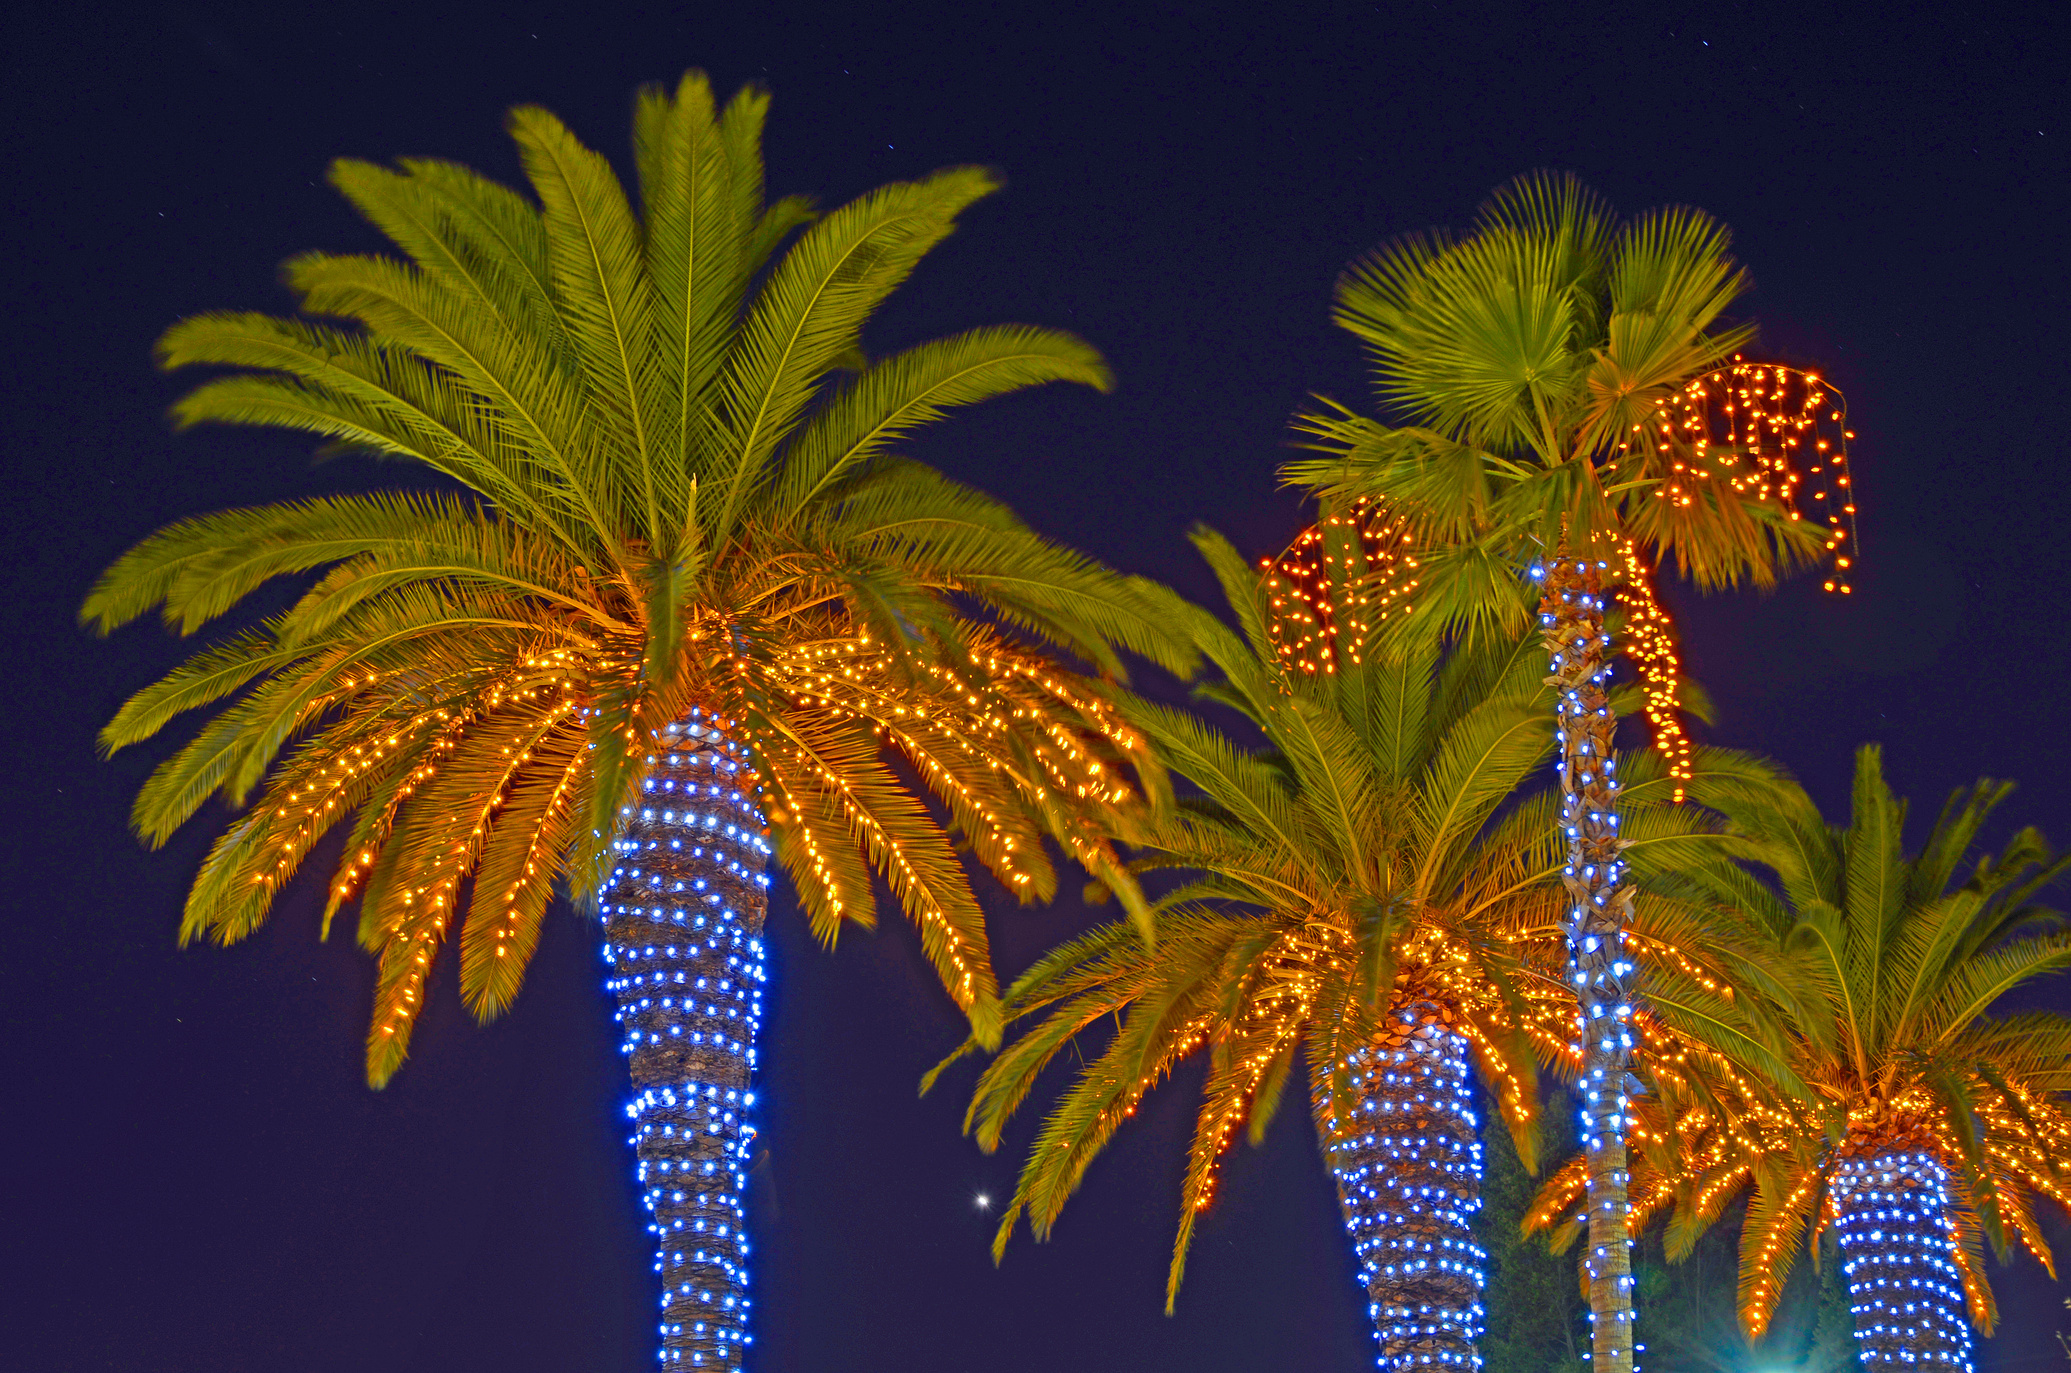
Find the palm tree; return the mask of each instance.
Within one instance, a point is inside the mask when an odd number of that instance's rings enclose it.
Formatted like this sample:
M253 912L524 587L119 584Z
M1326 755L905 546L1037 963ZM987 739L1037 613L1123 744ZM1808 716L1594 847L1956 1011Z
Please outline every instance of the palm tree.
M1184 670L1189 653L1168 642L1161 594L1037 537L998 503L895 454L901 439L951 408L1050 380L1108 385L1100 357L1072 336L1019 326L975 329L868 362L858 346L863 323L994 179L971 167L883 187L819 218L797 198L765 203L759 145L768 97L745 89L722 110L694 71L674 91L643 90L635 119L640 212L607 164L543 109L517 108L508 120L538 203L448 162L336 163L331 179L405 257L306 255L287 268L310 319L215 313L179 323L160 345L165 365L232 368L184 397L177 419L302 429L343 448L424 463L460 490L352 495L205 515L154 534L105 572L82 613L103 632L156 608L183 634L215 620L275 576L316 574L292 607L197 654L123 706L102 736L109 751L148 739L184 710L215 709L198 734L151 775L134 809L141 837L159 845L214 794L241 808L204 863L185 905L182 940L248 935L327 830L351 820L324 919L356 897L361 942L381 960L366 1067L378 1087L403 1063L439 948L458 930L462 996L486 1020L515 996L556 886L599 912L631 1070L638 1174L657 1242L663 1363L737 1369L750 1336L742 1202L769 856L775 854L820 938L872 917L872 875L886 881L979 1038L997 1042L998 1005L980 910L953 839L1027 901L1053 892L1046 833L1097 869L1144 754L1091 684L1030 647L1047 644L1114 674L1120 644Z
M2008 993L2071 964L2071 937L2035 898L2071 865L2030 828L1963 871L1982 826L2012 788L1989 780L1955 791L1917 853L1901 849L1906 807L1885 786L1877 747L1858 752L1850 824L1829 826L1800 788L1708 797L1746 838L1745 856L1768 871L1768 881L1733 866L1691 869L1688 888L1766 949L1769 966L1783 975L1761 994L1790 1028L1784 1074L1742 1057L1740 1081L1657 1124L1634 1172L1638 1213L1673 1207L1670 1253L1685 1252L1734 1198L1750 1193L1740 1244L1740 1317L1751 1339L1765 1331L1804 1236L1833 1227L1864 1365L1970 1368L1970 1323L1988 1335L1997 1319L1982 1265L1986 1239L2005 1256L2009 1229L2046 1266L2053 1261L2034 1213L2038 1197L2071 1205L2064 1179L2071 1155L2071 1018L2051 1012L1991 1013ZM1769 993L1780 985L1799 989L1786 1006ZM1578 1191L1573 1178L1553 1180L1549 1193Z
M1349 625L1331 632L1346 654L1340 671L1314 676L1290 667L1279 651L1292 616L1316 625L1319 607L1277 598L1218 536L1197 535L1243 629L1242 638L1202 611L1192 619L1200 647L1223 674L1211 695L1243 713L1265 737L1264 751L1245 751L1187 713L1138 702L1129 711L1162 758L1202 793L1140 836L1144 866L1194 874L1160 900L1154 949L1119 920L1051 953L1007 992L1006 1015L1044 1017L1003 1051L981 1077L966 1122L989 1151L1048 1063L1109 1014L1120 1021L1112 1040L1088 1060L1041 1130L997 1235L997 1254L1023 1216L1045 1238L1090 1163L1147 1091L1187 1056L1206 1049L1213 1063L1193 1138L1168 1289L1168 1309L1182 1277L1196 1215L1211 1202L1219 1158L1247 1116L1255 1143L1274 1114L1298 1053L1305 1054L1317 1128L1358 1259L1385 1368L1477 1365L1481 1271L1469 1220L1478 1207L1482 1158L1468 1063L1492 1090L1526 1160L1535 1151L1536 1044L1562 1048L1576 1002L1559 981L1557 954L1535 971L1526 939L1560 929L1563 904L1552 794L1516 799L1515 790L1543 764L1552 744L1536 647L1526 635L1487 636L1443 654L1433 638L1390 661L1352 653ZM1366 559L1342 525L1331 524L1323 596L1340 598L1362 575ZM1695 817L1662 805L1640 813L1634 840L1674 847ZM1634 798L1665 797L1671 784L1656 760L1633 761Z
M1846 569L1853 508L1839 441L1816 437L1821 424L1842 422L1837 398L1815 377L1738 362L1753 327L1722 320L1749 280L1728 254L1728 230L1701 210L1669 207L1621 222L1574 178L1535 173L1498 190L1467 234L1412 235L1380 248L1339 280L1334 318L1370 348L1380 399L1401 422L1387 426L1335 405L1298 422L1322 457L1291 463L1286 474L1384 538L1397 555L1364 612L1400 625L1412 618L1474 633L1518 625L1525 613L1508 588L1525 567L1543 586L1537 619L1553 662L1573 976L1584 1006L1585 1152L1590 1161L1588 1270L1596 1373L1631 1373L1633 1336L1625 1146L1636 961L1624 934L1632 915L1620 838L1620 783L1610 762L1615 719L1606 690L1614 652L1606 585L1622 583L1627 631L1649 686L1647 709L1675 780L1688 781L1690 748L1675 718L1674 652L1647 570L1671 557L1699 588L1772 584L1781 572L1830 554ZM1799 499L1832 496L1825 522L1800 519ZM1309 670L1335 666L1320 654Z

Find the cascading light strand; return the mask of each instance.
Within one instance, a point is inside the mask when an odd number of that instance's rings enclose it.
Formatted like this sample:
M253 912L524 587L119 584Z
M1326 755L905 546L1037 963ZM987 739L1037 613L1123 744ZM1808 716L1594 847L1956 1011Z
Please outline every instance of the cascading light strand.
M1666 476L1653 495L1670 506L1687 507L1700 500L1707 485L1721 487L1738 499L1774 505L1793 521L1807 519L1825 523L1829 570L1824 589L1850 595L1856 554L1857 504L1847 447L1852 438L1844 395L1820 374L1774 363L1751 362L1736 354L1730 364L1696 378L1658 404L1650 424L1636 425L1627 445L1653 450Z
M692 710L690 718L662 732L663 752L650 757L639 804L626 808L602 902L609 990L616 996L634 1093L627 1106L642 1198L656 1242L655 1271L662 1277L659 1365L669 1369L741 1370L750 1343L745 1188L753 1131L751 1082L765 973L763 940L770 848L743 751L724 734L723 722Z
M1671 618L1655 594L1651 571L1644 565L1633 539L1617 539L1623 566L1623 577L1616 594L1626 610L1624 630L1626 652L1637 668L1645 700L1644 711L1652 728L1654 746L1662 755L1674 786L1673 801L1683 803L1687 784L1693 776L1693 745L1680 720L1680 670Z

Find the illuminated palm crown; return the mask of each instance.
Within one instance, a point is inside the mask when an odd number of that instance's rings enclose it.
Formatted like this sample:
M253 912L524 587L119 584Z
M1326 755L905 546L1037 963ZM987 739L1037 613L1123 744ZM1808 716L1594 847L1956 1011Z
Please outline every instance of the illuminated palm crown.
M1391 566L1364 612L1382 622L1406 605L1446 626L1521 625L1526 609L1507 589L1519 570L1562 545L1609 564L1607 581L1621 583L1633 653L1650 685L1648 713L1674 771L1686 772L1690 750L1675 721L1676 662L1667 618L1653 595L1651 569L1670 560L1700 588L1772 584L1782 572L1824 559L1836 564L1829 589L1848 590L1855 503L1846 466L1847 420L1840 393L1817 375L1740 357L1755 329L1724 314L1751 284L1731 255L1728 228L1700 210L1672 206L1622 220L1574 177L1536 173L1499 188L1465 234L1411 233L1349 268L1337 285L1334 320L1366 344L1388 424L1333 403L1297 423L1321 457L1291 462L1283 474L1341 508L1362 497L1406 567Z
M1184 869L1190 877L1158 902L1158 943L1149 949L1119 920L1051 953L1007 992L1008 1019L1044 1015L985 1070L966 1121L989 1150L1047 1063L1110 1014L1121 1018L1114 1039L1087 1063L1041 1130L997 1236L1002 1248L1021 1216L1044 1238L1090 1163L1148 1090L1190 1054L1207 1049L1214 1060L1192 1143L1168 1294L1179 1284L1196 1214L1210 1202L1219 1158L1246 1119L1256 1140L1274 1114L1296 1054L1305 1053L1312 1086L1346 1100L1343 1078L1356 1051L1387 1034L1391 1010L1428 1004L1464 1039L1527 1158L1532 1155L1538 1055L1567 1050L1576 1001L1560 979L1563 896L1554 795L1515 796L1548 757L1553 739L1537 639L1487 636L1442 654L1436 640L1415 641L1399 660L1354 659L1346 630L1344 664L1332 674L1305 674L1278 653L1273 594L1216 535L1197 540L1221 579L1243 635L1196 611L1196 641L1223 676L1207 693L1242 712L1265 735L1264 751L1246 751L1189 714L1137 701L1127 711L1162 758L1201 792L1141 838L1144 868ZM1673 861L1702 821L1697 812L1660 805L1669 785L1657 758L1628 759L1635 861ZM1364 570L1358 544L1333 525L1331 563L1340 592Z
M1763 973L1745 965L1736 1001L1763 1008L1782 1031L1787 1063L1730 1053L1738 1072L1710 1069L1642 1104L1633 1177L1635 1223L1670 1209L1669 1255L1679 1258L1737 1195L1750 1194L1741 1240L1740 1316L1751 1338L1765 1331L1802 1241L1815 1242L1836 1221L1835 1176L1848 1161L1906 1149L1925 1150L1949 1170L1956 1263L1972 1320L1989 1335L1996 1316L1982 1261L1985 1241L2004 1251L2011 1234L2048 1267L2053 1258L2033 1212L2039 1197L2071 1208L2071 1019L2052 1012L1989 1013L2007 992L2071 964L2071 937L2036 897L2071 865L2030 828L1963 873L1981 826L2012 788L1987 781L1954 793L1917 854L1901 851L1905 806L1887 789L1875 746L1858 753L1851 824L1832 827L1794 784L1763 793L1705 794L1746 838L1743 855L1769 871L1770 882L1733 867L1689 868L1684 891L1739 928L1724 935L1766 949ZM1578 1175L1552 1178L1534 1214L1543 1223L1581 1193ZM1676 1026L1688 1044L1708 1038L1701 1017Z
M1465 235L1411 234L1353 266L1338 283L1335 319L1369 347L1379 398L1407 423L1391 428L1338 407L1305 421L1324 457L1291 464L1290 477L1336 493L1381 496L1414 519L1427 559L1426 585L1444 588L1447 618L1469 618L1502 606L1476 593L1475 580L1511 576L1519 539L1536 536L1551 548L1567 516L1578 538L1604 533L1634 537L1658 558L1671 554L1698 585L1767 584L1778 571L1825 550L1853 498L1818 496L1833 487L1799 473L1844 457L1820 427L1829 416L1801 403L1802 426L1766 410L1772 368L1738 367L1738 378L1762 385L1760 397L1735 385L1736 354L1753 336L1752 324L1727 324L1723 314L1750 284L1728 252L1729 232L1713 218L1687 206L1655 210L1622 222L1576 179L1541 173L1500 188ZM1740 420L1724 443L1710 431L1702 397ZM1814 520L1801 519L1800 501L1815 502Z
M608 873L609 846L665 731L696 712L746 751L742 785L771 820L774 846L820 936L871 916L873 870L916 920L943 982L986 1037L998 1032L983 921L949 831L1026 900L1053 890L1043 833L1100 864L1099 822L1134 795L1119 765L1142 756L1090 684L1045 663L1024 641L1055 645L1112 673L1118 643L1185 666L1162 636L1159 593L1037 537L997 502L893 454L901 439L951 408L1050 380L1108 385L1099 356L1072 336L1029 327L978 328L868 363L858 337L871 312L995 181L969 167L880 188L820 218L796 198L765 205L759 144L767 97L745 90L720 115L696 72L675 92L644 91L635 122L641 207L637 214L608 165L542 109L519 108L509 122L539 204L448 162L337 163L331 179L406 257L309 255L287 268L305 311L344 322L215 313L176 325L160 345L166 365L232 367L179 402L178 420L287 427L443 472L464 493L364 494L226 512L179 523L145 541L102 576L83 613L104 632L160 606L172 628L192 633L276 576L320 573L290 609L199 654L125 705L103 735L110 751L148 738L185 710L216 708L195 739L154 772L135 805L138 831L159 844L215 793L246 809L212 850L188 899L182 936L232 941L250 932L326 831L352 821L326 915L358 896L361 941L382 956L368 1067L378 1084L402 1062L436 950L459 927L462 995L478 1015L496 1014L515 993L557 881L586 898Z

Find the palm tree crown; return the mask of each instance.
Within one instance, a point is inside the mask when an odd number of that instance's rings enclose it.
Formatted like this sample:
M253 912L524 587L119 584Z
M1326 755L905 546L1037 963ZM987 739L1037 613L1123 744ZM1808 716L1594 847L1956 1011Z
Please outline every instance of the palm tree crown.
M1467 234L1408 234L1354 265L1338 283L1334 319L1369 348L1378 397L1402 422L1389 426L1338 406L1304 416L1300 426L1323 456L1289 464L1287 478L1331 495L1378 497L1416 536L1420 612L1448 623L1482 623L1492 614L1517 615L1515 598L1496 592L1537 549L1550 550L1566 535L1579 550L1606 539L1636 543L1652 562L1673 558L1701 588L1771 583L1779 573L1828 551L1829 528L1800 518L1793 484L1734 478L1735 462L1756 466L1752 435L1737 452L1680 423L1663 432L1664 406L1679 406L1690 386L1724 370L1753 335L1753 325L1727 323L1723 313L1749 287L1748 275L1728 254L1729 231L1702 210L1671 206L1621 221L1574 177L1533 174L1497 190Z
M1671 1252L1684 1252L1737 1195L1752 1190L1741 1239L1741 1318L1752 1337L1765 1330L1803 1238L1833 1228L1856 1296L1858 1339L1871 1363L1967 1360L1963 1310L1988 1334L1995 1320L1981 1255L1985 1240L2004 1250L2010 1230L2046 1266L2053 1262L2033 1209L2039 1196L2071 1204L2061 1173L2071 1162L2071 1018L2044 1011L1991 1014L2003 997L2035 979L2071 966L2071 938L2037 897L2071 865L2030 828L1965 870L1981 828L2012 788L1989 780L1954 792L1918 852L1901 848L1906 806L1885 786L1877 747L1858 752L1851 823L1831 826L1796 785L1708 796L1744 838L1740 852L1768 877L1725 865L1691 868L1682 883L1745 948L1767 947L1760 986L1741 978L1737 1001L1763 1004L1784 1029L1785 1063L1767 1066L1742 1054L1738 1079L1662 1122L1634 1171L1636 1216L1672 1208ZM1895 1276L1920 1318L1882 1322L1883 1280ZM1902 1198L1916 1228L1856 1222Z
M822 936L869 914L873 866L920 924L946 987L982 1021L994 997L979 912L944 832L905 777L938 798L981 859L1028 899L1052 889L1041 825L1086 846L1063 807L1121 795L1111 744L1127 740L1091 693L985 623L987 617L1113 670L1115 642L1181 663L1159 634L1156 592L1036 537L996 502L893 454L901 439L950 408L1049 380L1108 385L1099 356L1068 334L1017 326L975 329L866 364L858 350L864 320L994 179L969 167L879 189L821 218L795 197L765 205L759 140L768 98L747 89L720 114L695 72L673 93L644 91L635 117L642 209L637 215L607 164L542 109L519 108L509 122L540 205L448 162L337 163L331 178L407 258L305 255L287 273L313 320L215 313L178 324L160 346L165 364L234 367L180 401L178 419L302 428L344 447L424 463L460 483L464 495L369 493L207 515L157 533L108 569L83 611L104 632L160 605L170 626L191 633L276 575L328 569L288 611L203 652L125 705L103 735L110 750L149 738L175 716L249 689L151 777L136 805L138 831L160 843L211 795L263 798L224 834L190 894L182 936L235 940L251 930L323 832L356 815L329 906L360 896L363 939L384 961L368 1069L378 1083L401 1063L432 953L460 917L461 884L476 875L461 945L464 996L481 1015L501 1010L516 989L557 876L591 894L660 729L699 707L742 743L782 861Z
M1480 1144L1466 1068L1472 1059L1528 1159L1533 1155L1537 1058L1565 1048L1576 1002L1558 975L1562 896L1553 796L1515 797L1553 744L1536 644L1512 634L1441 650L1434 639L1393 660L1354 652L1342 626L1343 667L1328 675L1303 673L1280 654L1294 609L1212 534L1198 540L1220 576L1243 635L1197 611L1197 641L1222 674L1212 697L1241 711L1265 736L1264 751L1246 752L1188 714L1139 702L1128 710L1164 759L1201 791L1142 837L1143 867L1185 869L1190 878L1162 899L1155 950L1118 921L1054 952L1009 989L1008 1016L1044 1016L983 1074L967 1120L988 1149L1052 1058L1110 1013L1120 1018L1115 1038L1083 1068L1035 1142L998 1236L1001 1247L1023 1215L1045 1237L1094 1157L1150 1088L1184 1058L1205 1048L1214 1060L1193 1140L1167 1297L1177 1291L1196 1216L1211 1200L1219 1157L1247 1117L1256 1142L1274 1113L1297 1055L1305 1055L1318 1124L1368 1289L1386 1366L1470 1363L1480 1322L1479 1265L1468 1219L1477 1206ZM1363 574L1364 554L1342 525L1328 526L1330 583L1340 588ZM1686 834L1693 813L1646 807L1633 837L1642 846ZM1643 801L1667 786L1657 763L1633 759L1633 792ZM1383 1115L1396 1134L1375 1135Z

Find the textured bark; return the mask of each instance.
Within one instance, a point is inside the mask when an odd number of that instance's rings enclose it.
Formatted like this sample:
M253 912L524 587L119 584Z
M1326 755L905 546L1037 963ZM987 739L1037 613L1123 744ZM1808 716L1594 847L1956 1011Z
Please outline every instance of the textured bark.
M1335 1180L1380 1348L1379 1367L1392 1373L1437 1366L1473 1370L1482 1365L1477 1346L1486 1318L1481 1299L1486 1254L1472 1240L1471 1217L1481 1206L1482 1155L1467 1077L1467 1041L1450 1027L1451 1015L1431 1002L1413 1001L1390 1009L1390 1032L1351 1055L1345 1066L1351 1106L1342 1113L1332 1100L1329 1080L1314 1084L1314 1111L1327 1163Z
M1893 1122L1871 1130L1852 1132L1838 1152L1830 1192L1859 1358L1866 1369L1901 1367L1936 1373L1971 1373L1972 1343L1961 1274L1955 1262L1955 1239L1949 1215L1948 1173L1931 1133L1914 1122Z
M755 1034L760 1014L767 855L763 824L736 747L696 717L673 733L678 750L651 758L641 805L628 809L602 906L608 959L631 1071L636 1172L656 1240L655 1267L662 1280L659 1364L666 1368L739 1370L750 1341L744 1174L755 1130L748 1123Z
M1541 626L1553 668L1548 680L1557 690L1557 746L1568 857L1562 880L1569 895L1570 978L1579 998L1583 1141L1588 1157L1588 1248L1585 1259L1593 1326L1592 1373L1633 1373L1634 1337L1625 1137L1633 964L1625 948L1631 893L1618 887L1624 868L1617 818L1613 715L1607 697L1609 647L1602 584L1603 562L1573 557L1565 548L1548 565L1534 571L1542 577Z

